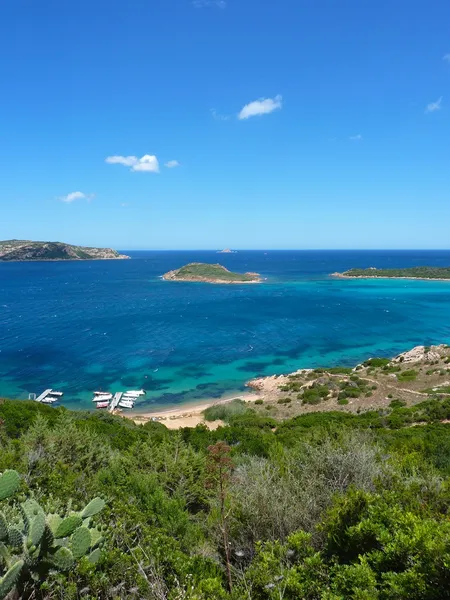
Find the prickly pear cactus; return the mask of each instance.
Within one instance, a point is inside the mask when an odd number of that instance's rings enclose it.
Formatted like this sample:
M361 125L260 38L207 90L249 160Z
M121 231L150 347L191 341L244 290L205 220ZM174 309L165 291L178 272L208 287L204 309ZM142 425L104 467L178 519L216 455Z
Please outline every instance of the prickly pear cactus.
M71 535L76 529L82 525L82 518L78 515L72 515L60 521L61 522L54 533L55 538L64 538Z
M16 471L12 470L6 470L0 477L0 501L10 497L16 492L20 485L20 476Z
M81 513L81 516L83 519L91 517L99 513L105 506L105 502L101 498L97 497L92 500L88 504Z
M24 565L24 561L20 560L13 564L4 575L0 579L0 598L4 598L14 587L17 583Z
M60 514L52 513L46 514L40 505L34 499L27 499L22 502L14 501L10 502L9 510L4 513L0 511L0 599L5 597L14 587L20 593L26 583L32 580L43 580L50 570L68 571L75 565L76 561L84 557L93 565L99 560L101 553L99 546L104 542L100 528L90 528L91 519L104 508L105 502L100 498L94 498L85 508L78 512L71 510L73 505L69 502L66 510ZM5 471L0 477L0 500L10 499L20 486L20 477L16 471ZM9 515L13 515L12 521Z

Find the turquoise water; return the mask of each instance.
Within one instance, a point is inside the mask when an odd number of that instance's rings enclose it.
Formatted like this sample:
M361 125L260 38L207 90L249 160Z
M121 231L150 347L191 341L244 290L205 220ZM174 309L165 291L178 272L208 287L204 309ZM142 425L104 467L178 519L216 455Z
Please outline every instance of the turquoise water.
M115 391L144 387L148 392L146 399L137 406L139 410L237 394L244 389L245 382L256 376L287 372L300 368L342 364L351 365L373 355L392 355L418 344L450 343L450 282L331 279L329 273L353 267L394 267L422 265L450 266L450 251L423 252L289 251L243 251L236 254L218 255L213 252L135 252L131 261L106 261L38 263L0 263L0 395L22 398L50 387L65 391L63 403L72 408L92 408L91 398L94 388ZM268 280L260 285L211 285L161 281L160 274L194 260L208 262L220 262L231 269L258 271Z

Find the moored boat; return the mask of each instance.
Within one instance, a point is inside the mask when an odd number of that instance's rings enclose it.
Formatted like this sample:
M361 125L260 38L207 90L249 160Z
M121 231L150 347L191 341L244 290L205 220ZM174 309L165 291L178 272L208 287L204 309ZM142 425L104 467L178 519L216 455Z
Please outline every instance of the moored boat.
M96 408L99 409L101 409L108 408L109 404L109 402L107 401L103 401L101 402L97 402Z
M134 402L131 400L123 399L125 400L120 400L118 404L119 407L132 409L134 406Z
M124 395L127 396L132 396L137 397L144 396L146 393L146 391L142 389L140 390L130 390L125 392Z
M106 394L99 395L95 395L93 399L93 402L97 402L108 401L112 399L113 395L110 393L104 393Z

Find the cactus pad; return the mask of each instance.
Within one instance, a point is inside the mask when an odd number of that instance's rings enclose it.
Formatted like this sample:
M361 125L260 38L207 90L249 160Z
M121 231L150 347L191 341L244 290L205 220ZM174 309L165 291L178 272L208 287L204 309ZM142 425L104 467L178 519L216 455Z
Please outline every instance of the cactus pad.
M59 514L55 513L47 515L47 523L49 527L53 534L54 534L59 526L63 519L61 518Z
M96 564L100 558L101 552L99 548L97 548L90 553L88 557L88 561L92 564Z
M101 531L97 529L90 529L91 539L91 547L95 548L103 539Z
M71 540L71 545L74 558L80 558L87 554L91 546L91 535L89 530L85 527L79 527L73 534Z
M44 533L46 523L45 520L45 516L43 512L37 514L31 522L28 538L31 543L36 546L41 542L42 537Z
M20 548L23 546L23 535L21 531L15 527L10 527L8 531L8 536L10 545L15 549Z
M72 515L60 521L61 522L54 533L55 538L61 538L69 536L79 527L81 526L82 522L82 518L77 515Z
M16 471L12 470L6 470L0 477L0 501L10 497L16 492L20 485L20 476Z
M83 519L91 517L99 513L105 506L105 502L101 498L97 497L92 499L89 503L80 514Z
M13 589L17 582L20 576L22 569L24 565L24 561L20 560L13 565L0 579L0 597L3 598Z
M53 557L53 564L59 569L63 571L69 570L73 566L74 562L74 558L72 553L69 549L64 547L60 547L56 552Z
M8 528L6 520L3 514L1 512L0 514L0 540L6 540L8 537Z

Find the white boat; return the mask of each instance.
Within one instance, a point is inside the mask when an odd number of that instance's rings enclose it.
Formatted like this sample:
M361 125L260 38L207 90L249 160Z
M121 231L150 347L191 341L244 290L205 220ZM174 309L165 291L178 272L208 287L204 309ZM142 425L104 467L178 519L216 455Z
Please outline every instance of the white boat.
M103 395L108 394L110 392L102 391L94 391L94 396Z
M52 396L48 396L41 400L42 403L47 404L51 404L57 401L59 399L55 398L51 397Z
M52 391L51 394L52 396L61 397L65 394L64 393L59 391Z
M126 400L120 400L118 405L119 407L132 409L134 407L134 403L132 400L128 400L124 399Z
M97 410L98 409L108 408L109 404L108 400L103 402L98 402L96 406Z
M145 390L141 389L143 390L130 390L126 392L125 393L124 395L137 397L142 396L143 396L146 394Z
M93 401L94 402L99 402L108 401L112 399L113 395L109 393L104 393L106 394L98 395L94 396Z

